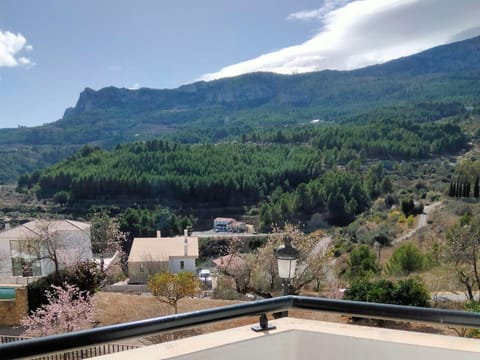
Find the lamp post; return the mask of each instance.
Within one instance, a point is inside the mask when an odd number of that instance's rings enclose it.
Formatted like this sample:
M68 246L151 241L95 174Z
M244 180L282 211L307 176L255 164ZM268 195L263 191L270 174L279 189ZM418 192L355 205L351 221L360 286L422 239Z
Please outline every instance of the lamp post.
M294 278L295 274L296 265L299 253L297 249L292 246L290 237L286 235L283 239L285 244L276 249L276 255L278 266L279 277L282 278L283 295L285 296L290 294L291 285L290 280ZM259 324L251 327L256 332L275 329L275 326L269 324L266 314L261 314ZM288 317L288 311L284 311L282 312L274 313L274 318Z
M299 251L291 245L292 239L288 236L283 237L284 245L280 246L276 251L276 257L277 259L279 276L282 280L283 296L290 295L291 285L291 281L295 276L295 272ZM281 317L288 317L288 311L281 312Z

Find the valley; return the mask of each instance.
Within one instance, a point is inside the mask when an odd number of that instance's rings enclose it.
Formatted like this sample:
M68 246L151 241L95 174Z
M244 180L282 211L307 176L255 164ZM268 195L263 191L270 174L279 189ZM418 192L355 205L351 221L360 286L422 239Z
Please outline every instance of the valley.
M462 221L474 221L480 195L473 189L480 176L478 149L480 137L478 85L480 38L472 38L387 63L353 71L336 72L328 71L290 76L258 73L209 82L199 82L171 90L103 88L97 91L87 88L81 93L76 106L66 110L62 119L39 127L0 130L0 180L0 216L4 224L15 225L39 217L57 217L89 221L99 215L111 218L128 239L123 248L128 255L133 237L154 235L159 230L164 237L180 234L187 228L195 232L210 230L215 217L231 217L252 225L255 232L278 234L279 230L294 231L298 244L307 243L315 247L315 240L328 238L330 246L311 266L317 273L296 290L336 296L340 289L361 281L393 280L392 286L425 286L431 292L461 290L464 284L458 279L458 264L449 257L451 232ZM278 285L273 274L270 287L257 279L266 276L257 257L275 243L270 239L239 244L223 239L210 239L200 243L198 266L211 267L213 259L235 251L258 277L241 287L233 274L230 281L237 281L237 291L222 289L224 297L239 299L249 291L259 295L277 293ZM358 251L369 260L357 279L352 262ZM411 269L401 261L405 256L417 259L415 267ZM321 261L331 264L327 277L321 274Z

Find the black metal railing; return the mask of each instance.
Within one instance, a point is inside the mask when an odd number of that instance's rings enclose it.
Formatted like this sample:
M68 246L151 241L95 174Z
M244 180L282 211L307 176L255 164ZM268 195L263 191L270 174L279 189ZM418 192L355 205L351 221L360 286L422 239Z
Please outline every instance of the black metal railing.
M480 314L460 311L371 303L299 296L284 296L274 298L197 311L108 326L75 332L32 339L8 344L0 345L0 359L5 360L26 357L38 356L42 354L59 352L69 349L82 348L98 344L117 341L128 338L144 336L156 333L173 330L242 317L278 312L294 308L301 309L331 312L339 314L377 319L404 321L413 321L438 323L469 328L480 328Z

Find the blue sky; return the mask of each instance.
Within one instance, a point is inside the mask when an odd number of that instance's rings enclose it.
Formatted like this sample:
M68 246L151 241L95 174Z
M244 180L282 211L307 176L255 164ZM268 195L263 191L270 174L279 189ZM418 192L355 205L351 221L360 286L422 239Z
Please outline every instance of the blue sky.
M128 87L171 88L198 80L208 80L255 71L272 71L282 73L295 73L328 69L352 69L411 54L438 45L480 35L480 1L474 0L251 0L234 1L224 0L180 0L172 1L150 0L41 0L0 0L0 127L32 126L51 122L61 118L66 107L75 105L79 94L85 87L97 89L107 86Z

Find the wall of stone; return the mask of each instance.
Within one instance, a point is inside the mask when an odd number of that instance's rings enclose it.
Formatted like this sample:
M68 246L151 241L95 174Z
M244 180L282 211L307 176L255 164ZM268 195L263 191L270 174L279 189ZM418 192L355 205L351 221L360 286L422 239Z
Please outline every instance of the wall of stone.
M28 302L27 289L24 287L16 287L16 296L15 300L0 300L0 325L11 326L15 326L20 325L20 320L28 314Z

